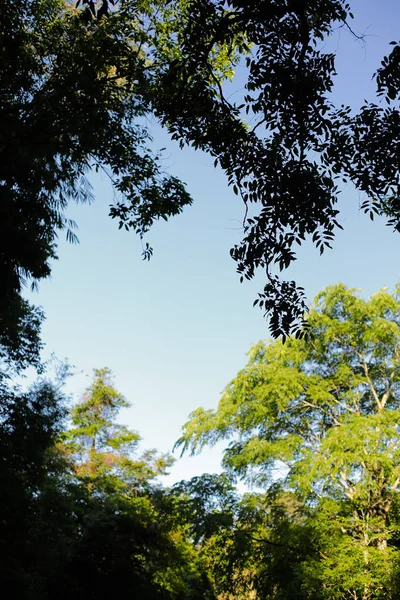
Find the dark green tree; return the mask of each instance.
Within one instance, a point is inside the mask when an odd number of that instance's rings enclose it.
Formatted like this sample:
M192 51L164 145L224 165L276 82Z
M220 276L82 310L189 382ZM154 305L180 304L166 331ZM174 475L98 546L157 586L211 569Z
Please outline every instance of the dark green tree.
M82 403L73 409L72 428L66 429L66 403L60 386L43 380L26 391L15 389L0 382L0 486L2 491L0 502L2 518L0 524L0 572L4 586L12 590L15 597L28 600L67 599L72 595L78 599L107 599L119 589L145 600L195 600L215 598L204 561L193 546L183 526L176 517L162 518L167 505L162 488L153 479L164 470L169 460L152 451L136 458L134 454L140 436L115 422L119 409L127 403L111 384L109 370L99 370Z
M0 506L1 513L0 534L1 575L4 587L13 591L14 597L32 599L45 598L49 580L55 579L61 587L68 582L62 570L71 548L77 526L73 511L72 489L76 487L69 476L68 466L55 448L55 443L65 423L66 411L64 397L57 386L47 381L40 381L26 391L1 384L0 395L0 487L1 491Z
M397 146L400 134L400 114L398 108L400 61L399 47L396 43L376 74L377 86L376 97L359 109L334 105L331 98L336 72L334 53L325 51L325 41L340 27L355 35L349 23L353 17L350 3L340 0L248 2L244 1L194 0L190 5L192 16L185 38L182 60L171 66L171 83L159 112L161 120L168 125L176 137L211 152L226 173L235 193L240 194L245 204L244 239L230 251L242 278L252 279L257 268L263 268L268 282L256 302L271 318L270 325L273 336L297 331L305 310L303 290L292 281L281 281L277 275L296 259L295 247L309 237L321 253L330 246L340 224L337 203L340 182L351 182L367 197L361 208L373 218L376 214L387 217L389 225L399 229L398 185L399 177ZM224 96L223 88L213 79L210 58L212 49L219 45L233 46L237 34L243 36L250 51L246 58L247 78L244 95L233 106ZM185 114L177 114L178 98L184 98ZM251 116L252 127L242 127L247 115ZM175 95L176 103L169 108L170 95Z
M42 368L40 354L43 345L40 338L40 331L44 316L42 309L32 305L20 295L15 295L13 300L7 305L0 309L0 378L10 377L20 372L29 366L34 366L39 372Z
M144 236L156 219L173 217L192 201L181 181L163 173L158 156L149 150L150 134L142 118L153 114L169 131L172 138L210 153L226 174L230 185L245 201L244 238L231 252L242 278L252 279L258 267L265 270L267 283L256 302L270 317L272 336L298 331L306 308L303 291L293 281L283 281L276 275L295 260L295 246L310 237L322 253L330 245L339 225L337 202L339 181L351 181L366 198L362 208L368 213L386 216L393 227L399 228L398 188L399 92L399 46L395 44L376 74L377 96L358 110L333 105L331 97L335 73L335 54L325 51L325 41L340 27L350 30L351 5L344 0L282 0L260 1L228 0L84 1L76 3L62 0L5 0L1 5L0 112L2 118L0 184L3 215L0 240L0 273L3 283L0 316L7 316L7 307L18 302L23 278L35 282L49 275L51 260L56 257L56 235L63 228L72 242L76 239L65 212L70 201L89 201L92 195L86 178L93 167L107 171L113 183L117 198L109 211L119 224ZM234 105L224 97L223 79L232 75L239 56L248 68L243 97ZM144 257L149 259L152 249L145 242ZM247 114L255 126L246 125ZM375 103L381 100L388 101L385 107Z
M134 225L141 236L155 219L178 213L191 200L182 183L175 178L163 174L158 157L149 150L149 133L139 120L150 111L150 92L157 67L151 68L151 64L168 56L168 21L170 10L161 3L123 1L116 12L87 19L87 7L76 8L73 3L60 0L29 0L25 2L6 0L0 6L0 113L3 126L0 138L0 185L1 211L0 272L2 287L0 301L0 341L14 346L24 341L20 330L27 308L21 299L21 286L27 281L36 282L50 274L51 260L56 258L57 233L66 229L68 240L75 242L74 225L64 214L69 202L87 202L92 200L91 188L86 176L90 168L104 169L112 179L117 197L124 197L124 208L118 200L116 206L123 214L130 213L127 225ZM155 56L161 37L165 40L162 50ZM157 22L159 10L163 30L159 31ZM149 56L141 49L150 44Z
M175 518L180 526L184 526L199 554L206 565L219 599L236 598L242 600L252 598L254 593L252 579L255 556L253 541L254 526L245 509L246 500L241 500L232 481L225 474L219 475L205 474L187 481L183 481L173 486L167 495L168 502L165 513L166 518ZM262 518L266 518L264 512Z

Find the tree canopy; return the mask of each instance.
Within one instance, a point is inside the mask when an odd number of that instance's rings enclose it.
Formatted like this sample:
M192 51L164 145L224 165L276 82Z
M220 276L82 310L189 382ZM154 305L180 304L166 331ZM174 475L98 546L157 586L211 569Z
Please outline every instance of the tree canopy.
M151 450L139 455L137 446L141 436L116 422L119 410L129 404L115 388L108 369L95 370L93 381L80 402L73 407L69 417L64 395L59 384L41 380L25 391L4 385L0 386L1 509L0 538L1 562L0 571L3 582L17 597L32 600L59 598L106 599L118 589L147 600L184 600L216 599L204 562L192 544L183 518L177 514L164 517L170 502L155 477L164 472L171 459Z
M63 0L6 0L1 6L0 109L2 117L0 187L2 207L0 259L3 288L0 310L1 327L15 332L22 308L20 294L24 279L34 283L50 274L51 260L56 258L57 232L64 229L71 242L77 240L66 212L69 201L92 201L92 193L88 179L91 168L106 170L116 191L109 213L124 227L144 236L156 219L173 217L193 201L182 182L173 175L164 173L157 153L151 152L151 134L142 117L153 114L182 145L189 144L212 154L245 204L244 237L231 251L241 277L251 279L258 267L266 271L267 283L256 302L269 317L273 337L299 331L306 307L303 290L293 282L279 279L275 266L282 271L295 260L295 246L310 237L322 253L331 243L339 223L337 204L339 181L351 181L366 198L362 208L372 216L382 214L398 229L398 146L400 123L397 103L399 91L399 46L395 44L376 75L377 96L358 110L333 105L331 97L335 73L335 54L325 51L323 42L340 26L350 30L351 6L343 0L244 2L237 0L185 0L74 2ZM224 97L224 79L233 75L238 59L248 67L243 98L234 105ZM145 241L144 258L150 258L153 248Z
M397 598L399 488L400 482L399 394L400 388L400 286L392 294L383 289L368 300L361 299L356 291L337 284L318 294L309 317L310 339L258 343L250 351L248 364L227 387L216 410L196 409L185 427L178 445L193 452L223 439L230 442L224 452L223 463L228 472L265 488L267 507L265 519L257 534L257 548L268 548L260 564L261 592L263 598L309 598ZM284 567L292 570L292 593L278 574Z
M158 57L161 63L168 54L168 11L165 6L164 30L160 31L154 16L160 7L144 2L122 2L117 11L104 16L100 13L88 19L86 2L82 9L62 0L30 0L24 3L8 0L0 8L1 37L0 78L0 110L3 125L0 140L1 163L0 178L1 210L0 275L3 282L0 308L1 330L16 331L22 310L21 286L27 279L34 283L50 274L51 260L56 258L57 233L66 229L68 239L73 243L77 238L73 231L75 225L64 214L69 202L89 202L93 198L87 175L91 168L104 169L112 178L116 194L123 197L139 233L143 233L155 219L178 213L190 199L182 183L172 176L163 175L157 157L148 149L149 133L139 119L149 112L154 76L148 66L150 58L140 49L150 43L152 52L156 53L162 36L163 44Z
M350 4L343 0L29 0L4 0L0 5L0 218L0 332L1 572L16 596L30 600L53 598L108 598L119 587L148 600L216 599L312 600L393 600L399 596L400 455L399 451L400 335L400 287L363 300L356 291L339 284L320 292L307 318L308 340L302 337L306 307L304 289L278 275L296 260L295 247L310 238L321 253L330 246L341 221L337 205L340 186L349 181L363 196L362 208L372 219L378 214L399 232L400 44L392 41L375 76L376 94L361 107L336 106L331 98L336 74L335 53L326 50L326 43L339 27L356 36ZM248 364L227 387L217 410L193 412L177 445L194 453L223 439L230 442L224 453L224 475L206 475L164 490L157 480L172 460L154 450L140 452L140 435L119 423L119 410L130 405L114 386L109 369L96 370L90 387L69 414L61 386L43 379L28 389L12 385L10 376L30 365L40 369L40 327L44 314L23 298L23 285L35 285L50 274L60 232L76 243L75 223L68 218L68 205L95 200L89 177L93 170L106 172L114 189L109 214L121 227L138 233L146 260L154 252L146 237L155 221L177 215L193 201L183 181L162 169L161 153L153 148L148 116L167 129L172 139L210 154L244 204L243 239L230 251L241 279L251 279L259 268L265 271L266 283L255 302L270 319L271 334L283 340L257 343L250 351ZM226 84L239 64L243 67L244 93L235 103L226 97ZM237 477L258 485L262 491L239 496L233 484Z
M342 0L248 2L237 0L227 2L209 0L191 2L193 17L186 32L183 61L173 66L176 81L184 81L175 93L176 103L161 119L178 138L211 152L226 173L235 193L240 194L246 207L243 240L230 251L242 278L252 279L258 267L266 272L267 284L255 302L269 317L273 337L298 332L306 308L303 290L292 281L281 281L274 270L285 270L296 258L295 247L310 238L321 253L330 247L337 228L341 228L337 205L340 182L350 182L365 196L361 207L373 219L375 214L384 215L395 229L399 229L398 196L399 172L398 146L400 130L400 116L398 108L400 53L396 42L376 74L377 96L360 108L333 105L332 93L336 71L334 53L326 51L324 42L339 28L345 28L354 35L349 23L353 17L350 4ZM217 44L233 45L238 32L246 41L244 61L247 67L244 96L234 106L225 98L223 88L207 75L211 71L210 51ZM184 98L185 115L176 115L178 98ZM255 125L247 125L248 114ZM199 120L199 97L202 103ZM174 95L171 87L167 94Z
M71 411L72 426L65 435L69 455L73 457L77 472L82 479L87 481L90 488L106 486L103 492L107 493L108 484L115 485L129 493L133 489L137 491L143 487L145 489L158 476L164 474L172 461L171 457L158 455L156 451L148 451L141 457L133 457L141 438L139 434L116 422L117 417L121 409L131 407L130 403L113 386L109 369L99 369L94 372L94 380L81 401Z
M365 301L357 291L340 284L321 291L309 314L309 338L259 342L250 350L248 365L227 385L217 410L198 409L192 414L177 445L192 453L220 441L228 441L223 460L225 472L219 475L206 474L164 489L158 480L172 462L171 456L140 448L140 435L122 424L120 411L130 404L115 387L110 369L96 369L87 389L69 411L62 387L65 368L56 384L43 378L28 389L12 386L9 378L0 379L1 512L1 575L19 597L34 600L55 598L108 598L118 587L147 600L394 600L399 596L400 538L400 451L399 424L400 360L400 285L391 293L385 288ZM236 487L238 477L258 487L241 495Z

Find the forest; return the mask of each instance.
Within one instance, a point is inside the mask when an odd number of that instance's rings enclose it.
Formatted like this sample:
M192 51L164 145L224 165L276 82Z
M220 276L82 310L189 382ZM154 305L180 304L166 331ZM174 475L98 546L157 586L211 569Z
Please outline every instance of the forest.
M384 221L388 232L400 233L400 42L386 40L387 52L371 75L375 93L359 107L337 103L334 91L339 49L329 43L339 30L359 44L368 44L366 33L357 29L357 15L351 1L331 0L2 0L0 7L0 277L0 548L3 588L20 600L106 599L120 591L142 600L395 600L400 594L400 282L367 295L357 288L331 281L310 301L307 289L289 277L303 247L313 247L321 256L333 247L346 223L339 197L350 186L358 193L359 209L376 228ZM196 201L196 193L165 160L165 150L154 147L159 127L182 152L192 149L209 158L243 208L238 239L230 251L241 284L260 286L252 303L271 335L248 348L248 362L226 384L216 408L211 397L190 413L171 452L144 448L141 432L123 423L132 403L110 368L96 365L78 399L67 391L72 372L67 360L46 361L45 309L32 301L35 292L53 276L63 236L71 246L79 241L70 207L97 202L96 176L102 175L114 191L108 209L111 224L139 239L143 260L150 265L161 248L153 247L150 237L163 220L167 228ZM163 481L181 455L192 456L217 446L222 448L222 467L218 473L204 473L167 485ZM240 91L230 93L240 73Z

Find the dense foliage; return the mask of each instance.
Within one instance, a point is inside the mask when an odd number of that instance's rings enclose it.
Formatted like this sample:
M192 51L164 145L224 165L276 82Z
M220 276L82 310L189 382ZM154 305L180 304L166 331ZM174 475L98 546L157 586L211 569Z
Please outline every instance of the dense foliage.
M153 0L4 0L0 5L0 216L0 489L0 542L2 583L17 598L32 600L59 598L108 598L119 589L148 600L255 600L388 600L399 597L400 452L399 440L400 346L400 286L391 294L385 289L366 301L342 284L322 291L308 317L308 340L301 337L305 305L302 288L276 276L296 259L294 247L310 237L321 253L329 246L339 225L337 202L340 181L350 181L367 198L361 208L371 216L382 215L399 231L400 46L394 42L376 75L376 98L357 110L334 106L331 100L336 58L323 47L336 27L350 28L351 6L343 0ZM73 243L75 224L67 218L68 203L93 201L89 179L92 169L105 171L112 181L115 194L109 215L143 239L143 257L149 259L153 250L144 238L155 221L177 215L193 201L181 180L162 171L160 155L153 151L145 117L152 115L182 147L187 144L210 153L245 204L244 239L230 251L242 278L252 279L257 268L265 269L267 284L255 302L269 317L273 337L297 333L299 339L257 344L251 349L248 364L227 387L217 410L196 410L177 444L196 453L205 445L228 439L222 476L206 475L164 490L158 480L172 462L155 451L139 452L140 436L119 423L119 411L130 405L115 388L108 369L97 370L81 401L68 412L61 384L41 379L28 390L11 383L28 365L40 370L40 327L44 314L22 298L23 285L49 277L60 231ZM240 60L246 74L243 98L233 105L224 95L224 83ZM238 494L234 483L238 477L259 487L259 493Z
M5 583L20 597L29 600L58 597L105 598L122 588L139 597L151 600L235 600L394 600L400 594L400 442L399 431L400 353L400 286L393 293L383 290L366 300L341 284L320 292L309 315L309 338L257 343L250 351L248 365L229 383L216 410L197 409L191 416L177 445L196 453L205 445L227 440L221 475L203 475L164 489L157 478L167 471L172 459L153 450L140 452L140 435L121 424L119 412L130 404L115 388L109 369L95 370L92 381L80 400L68 412L62 386L65 369L55 383L42 379L27 390L11 386L10 379L0 379L1 520L0 527L1 574ZM237 493L237 478L256 485L257 492Z
M51 382L41 381L26 392L3 388L1 394L0 445L1 453L1 509L2 513L0 541L2 561L0 570L3 582L16 598L31 600L62 598L108 598L120 588L134 597L152 600L175 600L215 598L205 566L190 542L182 519L160 519L167 502L156 478L166 467L171 460L152 451L137 456L136 448L141 437L116 422L119 409L130 404L113 388L109 370L96 370L92 384L81 401L72 410L70 426L66 427L67 410L61 390Z
M166 8L158 28L155 15L160 8L145 2L123 1L118 11L88 19L87 9L62 0L31 0L24 2L7 0L0 5L0 113L2 118L0 180L1 211L0 272L2 291L0 299L0 343L14 342L25 307L20 296L21 286L27 279L34 283L50 274L50 261L56 257L57 231L66 230L69 241L75 242L74 225L64 214L70 201L87 202L93 199L87 175L91 168L104 169L112 178L117 197L124 197L124 208L118 200L112 209L129 218L125 226L134 225L141 234L159 217L178 213L190 199L183 186L175 177L163 175L157 157L148 149L149 134L139 119L149 111L154 75L149 66L149 57L140 49L150 43L153 59L162 62L169 54L168 44L170 11Z
M366 197L363 207L371 215L386 215L394 227L399 228L398 198L399 170L398 149L400 122L397 103L399 90L399 46L395 44L377 73L377 97L357 111L332 105L331 96L335 73L335 54L324 51L324 42L339 27L350 28L351 6L343 0L249 2L210 0L128 0L71 2L66 0L5 0L0 7L1 46L0 65L0 112L2 117L0 183L2 207L0 254L0 274L3 284L0 309L0 332L21 314L21 285L25 279L35 282L49 275L51 259L56 257L56 233L64 228L70 241L77 240L65 212L70 201L86 202L93 198L87 178L92 168L104 170L111 178L116 196L109 213L123 226L144 236L156 219L173 217L192 201L181 180L163 173L158 155L150 150L151 137L143 116L154 115L182 145L190 144L210 153L228 176L228 182L245 203L244 238L231 252L242 278L252 278L258 266L266 271L267 283L256 302L269 316L273 337L299 330L305 308L303 292L294 282L279 280L273 265L285 270L295 258L295 246L310 236L320 252L329 247L340 221L336 205L340 180L350 180ZM239 58L247 66L243 97L234 105L224 97L223 79L232 76ZM149 258L153 250L145 241L144 258ZM387 101L385 107L375 103L378 97ZM8 306L17 305L8 315Z
M290 339L285 344L260 342L251 349L248 364L226 388L217 410L195 410L178 444L193 451L221 440L230 440L223 457L227 472L256 484L265 490L265 494L249 500L253 505L253 516L237 522L236 529L250 528L249 540L256 587L261 598L356 598L398 598L400 449L399 427L400 359L400 287L392 295L385 289L365 301L354 291L339 284L320 293L310 314L310 341Z

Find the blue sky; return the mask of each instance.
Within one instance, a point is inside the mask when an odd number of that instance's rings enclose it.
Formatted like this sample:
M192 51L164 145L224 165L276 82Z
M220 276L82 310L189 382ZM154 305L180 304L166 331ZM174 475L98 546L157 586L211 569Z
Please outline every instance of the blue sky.
M180 151L154 123L155 147L167 147L165 167L186 181L195 204L170 222L157 224L147 238L156 251L149 263L141 261L141 243L133 234L118 230L117 223L108 218L108 206L113 196L107 179L98 175L93 179L96 201L92 206L72 206L67 215L78 221L80 244L74 247L60 240L59 260L54 263L52 278L42 283L39 292L31 296L34 302L43 306L47 317L43 330L46 358L53 352L60 358L66 357L76 368L77 373L69 382L68 389L78 397L88 383L92 368L107 366L114 372L116 386L134 405L121 416L124 422L140 432L144 447L155 447L164 452L170 451L191 411L199 406L216 407L222 390L246 361L245 355L252 343L269 335L261 311L252 308L252 302L263 285L262 272L254 281L240 284L228 250L240 239L243 204L227 187L224 175L214 168L210 157L190 149ZM400 275L400 238L382 223L372 223L358 210L362 199L351 187L343 189L340 205L343 231L338 233L333 250L322 257L309 244L300 251L298 261L286 275L304 286L309 300L323 287L341 281L369 295L384 286L393 287ZM335 101L358 107L365 98L371 99L375 87L370 77L389 48L389 41L397 39L400 7L394 0L352 2L356 18L352 24L355 31L367 34L365 47L343 30L338 31L328 47L338 51ZM178 459L167 482L219 470L220 448L203 452L200 457Z

